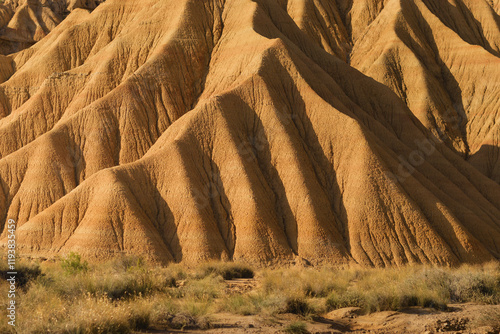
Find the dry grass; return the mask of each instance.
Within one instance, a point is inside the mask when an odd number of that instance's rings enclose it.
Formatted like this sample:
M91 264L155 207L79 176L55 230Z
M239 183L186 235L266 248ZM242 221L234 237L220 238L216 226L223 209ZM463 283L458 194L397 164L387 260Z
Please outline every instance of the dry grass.
M221 276L224 280L241 279L248 279L254 277L254 270L246 264L230 262L225 263L217 262L210 262L205 264L201 265L197 272L196 276L202 278L210 275L214 275Z
M212 263L191 270L179 265L172 265L166 268L150 266L138 258L124 258L100 265L89 265L80 270L81 261L73 257L77 264L67 266L60 263L44 263L39 271L39 266L33 264L25 265L29 273L25 287L18 291L18 311L17 331L24 333L127 333L148 328L210 328L210 315L219 312L230 312L244 315L257 314L270 316L282 313L294 313L306 319L333 309L351 306L359 307L366 313L384 310L396 310L413 306L431 307L444 309L448 303L467 302L500 304L500 268L498 264L473 267L467 266L455 269L417 266L413 267L380 269L344 268L297 268L260 270L256 272L257 288L243 293L228 292L224 278L252 277L255 272L244 264ZM0 333L14 333L3 316L0 320ZM6 306L7 300L6 294L0 294L0 303ZM292 326L287 332L296 332L300 326Z
M496 308L498 309L493 309L486 312L479 317L475 319L473 319L471 324L470 327L474 329L474 328L485 327L489 327L493 330L490 332L499 333L500 331L500 309Z
M304 334L311 333L307 330L307 326L305 323L301 322L294 322L287 326L284 331L287 333L294 334Z

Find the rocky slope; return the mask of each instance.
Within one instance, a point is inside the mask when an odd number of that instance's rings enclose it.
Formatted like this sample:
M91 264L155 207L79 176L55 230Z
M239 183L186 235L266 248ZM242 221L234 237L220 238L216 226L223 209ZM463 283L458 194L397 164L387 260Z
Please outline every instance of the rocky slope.
M4 0L0 6L0 54L8 54L16 52L31 46L45 37L51 31L71 12L78 9L94 10L102 0Z
M19 251L26 255L51 256L74 250L90 258L104 258L123 253L142 254L154 260L196 262L212 258L243 260L261 263L287 261L299 255L312 262L357 263L378 266L411 263L457 264L482 262L500 258L499 111L499 1L395 0L324 1L320 0L108 0L93 10L75 9L34 46L0 58L0 205L1 223L13 218L18 224L17 239Z

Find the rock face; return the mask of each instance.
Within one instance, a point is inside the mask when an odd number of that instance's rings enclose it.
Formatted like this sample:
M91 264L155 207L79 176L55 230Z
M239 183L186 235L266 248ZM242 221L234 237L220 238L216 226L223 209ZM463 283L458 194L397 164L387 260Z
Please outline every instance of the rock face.
M103 259L122 253L139 254L162 262L181 261L193 263L209 259L230 259L264 263L286 261L298 256L310 262L349 263L378 266L429 263L451 265L482 262L500 258L500 164L499 155L500 35L498 31L500 1L479 0L358 0L108 0L94 10L76 9L33 46L0 59L0 223L12 218L18 223L17 243L20 254L48 257L74 250L89 258ZM2 232L1 243L5 246L7 231Z
M19 51L31 46L45 37L51 31L71 12L77 9L85 9L90 10L95 9L102 0L6 0L0 6L0 53L5 55Z

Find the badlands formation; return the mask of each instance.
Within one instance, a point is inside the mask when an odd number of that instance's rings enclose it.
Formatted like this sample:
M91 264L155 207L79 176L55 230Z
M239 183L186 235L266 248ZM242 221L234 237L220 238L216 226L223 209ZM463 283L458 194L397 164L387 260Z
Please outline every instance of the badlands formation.
M6 55L31 46L45 37L52 30L72 11L78 8L94 9L103 0L4 0L0 6L0 54Z
M424 263L452 265L500 259L500 0L109 0L105 1L7 0L1 8L0 80L0 224L12 218L17 224L17 251L26 256L51 257L75 251L90 259L104 259L120 254L138 254L160 262L182 261L191 263L212 259L248 261L258 263L285 262L300 257L314 263L358 263L369 267ZM5 247L8 233L2 228L1 243Z

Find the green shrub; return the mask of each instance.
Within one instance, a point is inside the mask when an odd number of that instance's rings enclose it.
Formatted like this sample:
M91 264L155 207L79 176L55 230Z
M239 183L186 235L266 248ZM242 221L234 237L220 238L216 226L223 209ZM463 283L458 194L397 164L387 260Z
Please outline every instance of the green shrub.
M81 257L80 255L74 252L70 252L66 257L61 260L61 266L62 268L66 273L71 275L74 274L82 272L86 272L88 269L88 263L85 261L82 262Z

